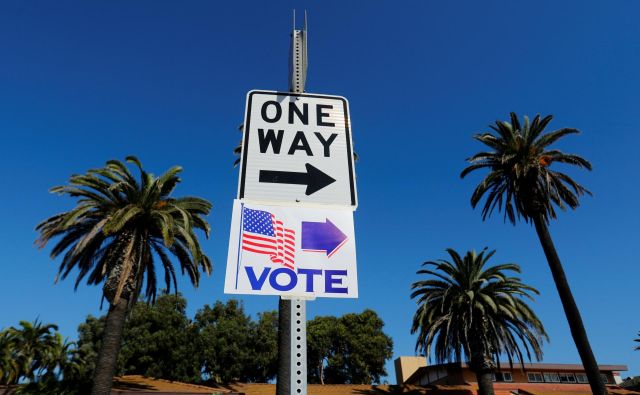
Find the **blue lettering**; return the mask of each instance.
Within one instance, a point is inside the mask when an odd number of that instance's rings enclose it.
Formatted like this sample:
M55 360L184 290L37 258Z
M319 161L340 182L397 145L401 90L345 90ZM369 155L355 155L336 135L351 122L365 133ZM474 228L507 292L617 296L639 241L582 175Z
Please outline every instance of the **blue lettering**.
M325 270L325 292L330 293L348 293L348 288L344 287L345 288L336 288L332 285L336 284L341 285L343 280L339 278L335 278L332 276L347 276L347 270Z
M261 290L264 283L268 275L271 268L268 267L264 268L259 278L257 278L252 267L248 266L244 266L252 288L252 290Z
M348 287L343 284L344 279L348 274L347 270L326 270L303 268L297 269L297 274L294 270L287 268L278 268L273 270L270 266L262 268L258 276L252 266L245 266L245 270L252 290L257 291L262 290L268 277L269 283L273 290L280 291L290 291L296 287L299 280L298 276L305 276L305 292L314 293L314 282L316 276L324 277L324 293L331 293L344 294L348 293ZM281 280L283 276L289 278Z
M301 275L306 275L306 292L313 292L314 290L314 278L312 278L316 275L320 275L322 274L322 270L318 269L304 269L300 268L302 269L298 269L298 274Z
M269 278L269 282L273 289L280 291L288 291L294 288L297 284L297 277L294 271L290 269L285 268L274 269ZM277 280L277 276L282 273L284 273L289 276L289 283L285 285L278 284Z

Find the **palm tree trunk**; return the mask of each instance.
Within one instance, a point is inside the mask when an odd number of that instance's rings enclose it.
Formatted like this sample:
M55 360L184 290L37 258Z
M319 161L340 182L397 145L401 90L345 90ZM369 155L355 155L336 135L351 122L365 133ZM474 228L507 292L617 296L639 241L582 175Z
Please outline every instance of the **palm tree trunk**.
M94 379L92 391L92 395L110 395L113 379L115 372L117 359L121 344L122 335L128 306L128 299L122 298L114 305L111 305L107 315L102 346L96 365L96 369L94 373Z
M478 395L494 395L493 382L493 378L492 373L495 366L492 359L486 358L484 352L482 351L478 351L478 347L483 350L485 345L477 343L479 339L476 339L471 341L477 345L471 344L470 368L476 375L478 386Z
M478 383L478 388L479 386L478 393L480 395L494 395L492 370L483 370L476 372L476 376Z
M571 333L577 348L589 382L593 395L605 395L607 392L595 358L590 345L579 311L574 299L561 263L550 235L546 222L542 216L535 216L534 221L535 227L546 257L567 318Z

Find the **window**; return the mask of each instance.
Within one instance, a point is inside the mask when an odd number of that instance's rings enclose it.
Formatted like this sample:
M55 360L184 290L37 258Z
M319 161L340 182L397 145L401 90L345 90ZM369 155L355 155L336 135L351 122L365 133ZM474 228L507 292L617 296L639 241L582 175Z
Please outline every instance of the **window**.
M554 372L548 372L544 373L544 381L547 382L552 383L556 383L560 382L560 379L558 373Z
M527 373L528 381L531 382L544 382L543 377L543 375L539 372L529 372Z
M510 372L494 372L496 373L492 373L492 381L497 382L495 381L502 382L513 382L512 373Z
M586 375L587 374L581 373L576 373L576 378L578 383L588 383L588 379Z
M559 373L560 382L565 383L575 383L576 381L575 377L573 373Z

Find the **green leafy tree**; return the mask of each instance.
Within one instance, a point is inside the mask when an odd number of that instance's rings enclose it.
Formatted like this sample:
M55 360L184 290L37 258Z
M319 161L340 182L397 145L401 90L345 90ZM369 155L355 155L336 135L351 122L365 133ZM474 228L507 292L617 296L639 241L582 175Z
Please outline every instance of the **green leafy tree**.
M154 304L139 302L133 307L123 332L122 347L118 358L116 370L116 375L137 374L157 378L187 382L200 382L200 344L195 326L186 316L186 300L181 294L165 294L159 296ZM101 345L101 341L106 319L105 315L99 318L89 316L78 328L79 337L78 344L86 365L86 371L91 375L95 368L95 364Z
M186 300L179 295L160 295L153 306L143 302L136 303L124 328L122 348L118 360L116 371L117 375L138 374L158 378L194 383L204 381L202 376L221 383L236 380L251 382L268 382L275 377L277 365L277 314L273 311L261 313L256 323L246 315L238 301L232 300L225 304L218 302L212 307L206 306L198 311L195 320L190 320L185 314ZM96 318L90 316L79 327L78 351L82 355L85 366L76 382L84 383L94 370L105 322L105 317ZM240 353L235 356L233 349Z
M120 355L121 374L138 374L146 376L186 382L196 382L200 380L200 366L197 330L186 315L186 299L180 295L169 294L160 296L154 305L138 302L133 309L124 330L122 349Z
M85 319L85 322L80 324L78 328L78 356L82 363L82 369L74 374L74 379L78 386L84 388L84 393L88 393L91 389L92 379L94 374L99 353L102 347L102 340L104 337L104 332L106 316L102 316L97 318L90 315ZM122 368L117 368L118 373Z
M183 273L187 273L193 286L199 285L200 269L209 275L212 263L203 252L194 230L201 229L208 238L209 226L203 217L209 213L211 205L208 201L194 197L172 198L171 193L180 181L178 174L183 170L177 165L158 177L144 171L137 158L130 156L125 160L136 165L140 172L140 181L136 180L122 162L115 160L108 161L105 167L90 170L85 174L72 176L68 185L52 188L51 192L77 198L77 206L71 210L49 218L36 226L39 233L38 243L44 247L50 240L60 237L51 251L52 259L63 254L58 275L65 279L73 269L78 269L76 286L86 277L89 285L103 284L103 294L109 305L101 351L97 360L92 395L106 395L110 393L127 312L146 282L144 293L148 300L154 301L157 287L155 257L159 258L168 292L177 283L174 266L170 256L175 257Z
M329 364L331 357L339 352L339 345L337 341L340 338L338 318L333 316L319 316L308 322L307 327L307 362L308 372L307 377L309 382L324 384L325 372L325 367Z
M225 303L217 301L213 307L206 305L196 313L194 323L198 330L202 362L201 370L208 382L225 383L236 381L247 382L267 382L275 377L277 370L277 339L278 317L276 311L270 311L259 314L258 322L253 321L244 311L243 306L236 300L231 299Z
M482 215L484 221L496 208L500 211L504 210L504 218L515 224L517 219L521 218L526 222L533 222L546 257L575 343L583 364L593 393L597 395L606 394L606 390L587 336L578 308L571 291L563 268L548 228L549 220L557 217L556 208L564 209L568 207L575 210L579 205L579 197L590 192L566 174L557 170L550 170L554 163L571 165L590 170L592 165L580 156L569 154L550 148L552 144L567 135L579 133L577 129L565 128L545 133L546 127L552 119L552 115L542 118L538 115L530 122L526 115L522 125L515 113L511 113L510 122L498 121L490 127L496 133L481 133L473 137L488 147L490 151L480 152L467 159L471 164L461 172L461 178L478 169L488 169L489 172L476 188L471 197L471 204L474 208L484 199Z
M116 366L116 375L137 374L151 377L188 382L199 382L200 357L197 348L199 342L192 323L185 315L186 301L180 294L166 294L160 296L153 305L140 301L134 305L123 331L122 345ZM78 328L78 350L84 362L84 376L79 379L80 382L90 381L96 366L96 362L101 348L106 316L97 318L90 315ZM180 372L192 372L192 374L185 374Z
M253 345L251 336L252 328L250 317L244 313L243 306L236 300L231 299L226 304L219 301L215 303L213 307L206 305L196 313L195 323L198 328L203 354L203 372L208 379L216 383L224 383L236 381L247 381L247 366L250 366L253 357L251 350Z
M359 314L347 314L340 318L341 331L344 335L341 356L344 361L344 370L346 372L345 383L363 384L380 383L381 376L386 376L387 372L384 367L386 361L392 357L393 341L382 331L384 323L374 311L368 309Z
M278 341L278 313L275 311L269 311L258 314L258 321L252 325L251 338L251 345L253 357L248 366L245 376L249 382L260 382L265 383L274 379L277 373Z
M460 362L464 353L469 362L469 367L476 375L481 395L493 395L492 374L501 354L507 355L510 365L514 357L523 363L523 352L530 361L532 355L539 361L542 356L541 343L547 336L542 324L524 298L532 299L531 294L538 294L537 290L521 282L519 278L509 276L509 272L520 273L519 266L512 263L487 267L487 262L496 251L485 253L486 249L478 254L474 251L469 251L462 257L452 249L446 249L451 260L426 261L423 265L427 268L419 270L417 274L429 275L429 279L413 282L411 297L417 299L418 306L413 318L411 333L419 333L415 349L429 357L433 355L438 363L453 361Z
M384 367L386 360L391 358L393 344L391 338L382 331L384 323L373 310L366 310L359 314L347 314L339 318L335 317L317 317L310 321L307 326L308 346L308 382L336 384L340 383L363 384L379 383L381 378L387 374Z

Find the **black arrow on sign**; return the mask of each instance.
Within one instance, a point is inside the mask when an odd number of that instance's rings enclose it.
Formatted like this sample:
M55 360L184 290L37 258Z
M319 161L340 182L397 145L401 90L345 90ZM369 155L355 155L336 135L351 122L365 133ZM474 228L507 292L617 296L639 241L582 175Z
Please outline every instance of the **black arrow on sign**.
M260 170L259 175L259 182L266 183L293 184L307 186L305 194L308 196L327 186L336 181L335 179L308 163L305 163L306 172L294 172L282 171Z

